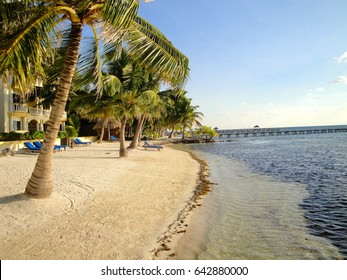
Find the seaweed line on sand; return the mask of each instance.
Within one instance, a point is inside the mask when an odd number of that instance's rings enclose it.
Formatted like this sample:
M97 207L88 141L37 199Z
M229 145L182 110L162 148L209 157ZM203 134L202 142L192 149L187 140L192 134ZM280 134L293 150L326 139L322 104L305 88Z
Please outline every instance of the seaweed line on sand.
M156 246L151 251L150 259L175 259L176 254L173 248L171 248L170 243L176 245L175 241L177 242L179 238L183 236L188 226L188 221L191 217L191 212L197 207L201 206L201 199L203 199L207 193L211 192L211 186L213 185L208 178L209 176L209 166L204 160L200 159L197 155L190 151L185 151L195 160L199 163L200 167L198 177L197 184L193 192L193 194L189 199L184 207L179 213L177 218L174 222L170 224L165 232L161 234L157 241Z

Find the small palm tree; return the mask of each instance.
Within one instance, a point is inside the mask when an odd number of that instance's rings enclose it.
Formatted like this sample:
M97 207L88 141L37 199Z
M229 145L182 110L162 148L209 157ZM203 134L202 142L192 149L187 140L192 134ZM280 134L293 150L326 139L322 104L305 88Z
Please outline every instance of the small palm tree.
M191 105L191 99L189 98L181 98L179 104L178 110L179 118L179 125L181 126L182 130L182 139L185 139L185 133L187 128L191 129L194 125L200 127L203 125L199 122L201 121L203 116L204 116L203 113L196 111L199 107L200 106L195 106Z
M80 71L86 73L91 72L90 79L87 83L94 82L98 93L102 94L102 79L100 57L100 45L102 38L104 43L106 53L121 42L125 42L129 53L136 56L149 69L156 72L162 79L178 85L188 74L188 59L174 47L171 43L159 30L137 15L139 4L139 0L67 0L63 1L47 0L0 0L1 41L0 46L0 72L5 78L11 76L15 84L25 93L31 88L37 77L45 77L43 64L53 62L55 47L62 46L64 50L62 58L63 64L59 79L59 84L55 96L51 112L44 143L33 172L25 190L26 195L35 198L45 198L50 196L52 192L52 180L51 163L54 145L65 108L79 56L82 39L82 30L87 24L91 29L94 35L94 40L85 48L87 55L80 55ZM98 33L98 29L103 31L103 38Z
M70 110L74 110L82 117L92 121L101 121L101 131L98 143L102 143L104 136L105 127L111 122L117 122L116 109L115 104L117 101L116 94L120 92L122 85L118 78L112 75L104 74L103 77L103 87L102 85L103 94L101 97L97 97L94 89L91 93L81 92L71 99L72 101L70 106Z
M138 94L138 98L140 109L140 113L137 117L137 123L135 132L134 137L132 141L129 146L130 149L135 149L138 147L144 127L146 121L150 119L155 118L160 116L162 111L161 100L157 92L159 91L159 86L160 80L155 76L145 71L144 68L144 74L146 78L143 84L142 83L137 92Z
M120 130L120 140L119 138L120 146L120 151L119 153L120 157L127 157L128 153L125 140L125 130L128 120L134 116L134 115L138 115L140 111L140 109L137 96L135 92L133 91L127 91L117 95L118 103L116 106L117 113L120 117L121 115L120 123L121 121Z

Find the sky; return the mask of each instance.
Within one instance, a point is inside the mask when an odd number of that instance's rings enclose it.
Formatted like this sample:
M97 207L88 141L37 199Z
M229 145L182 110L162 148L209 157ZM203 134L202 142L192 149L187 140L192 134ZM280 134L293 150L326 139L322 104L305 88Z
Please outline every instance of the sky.
M189 58L190 76L185 89L193 104L199 106L198 110L204 114L203 125L221 128L250 128L256 125L263 127L278 127L347 124L347 0L341 0L155 0L148 3L141 1L139 15L155 26L182 52Z

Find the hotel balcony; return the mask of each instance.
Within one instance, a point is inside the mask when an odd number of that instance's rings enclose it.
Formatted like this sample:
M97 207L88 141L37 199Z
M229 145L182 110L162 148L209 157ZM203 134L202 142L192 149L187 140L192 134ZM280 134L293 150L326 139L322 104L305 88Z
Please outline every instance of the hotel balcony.
M47 118L50 116L50 110L40 108L30 107L29 108L27 104L18 103L14 103L12 106L12 110L9 112L13 115L20 116L30 116L28 115L35 116L41 116ZM67 119L67 112L64 112L62 117L62 121L66 121Z
M28 114L28 106L26 104L18 103L14 103L12 106L11 114L12 113L14 115L21 116L21 117L29 115Z
M43 109L38 108L34 108L30 107L28 109L29 114L32 115L43 116Z

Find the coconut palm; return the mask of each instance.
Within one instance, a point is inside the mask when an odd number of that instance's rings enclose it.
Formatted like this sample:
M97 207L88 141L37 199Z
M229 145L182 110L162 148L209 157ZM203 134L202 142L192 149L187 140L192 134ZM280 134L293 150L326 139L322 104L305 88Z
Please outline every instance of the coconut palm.
M129 146L130 149L135 149L138 147L144 127L145 123L147 120L161 116L162 108L162 103L159 95L158 95L160 80L156 76L151 74L147 72L143 68L143 72L146 78L143 84L139 88L137 92L138 94L138 98L140 109L140 115L136 116L137 120L135 132L134 137L132 141Z
M120 130L120 157L126 157L128 153L125 144L125 128L129 120L139 117L146 100L150 100L147 103L151 101L151 97L155 94L153 91L148 90L148 81L149 75L148 71L141 65L137 59L132 57L123 49L118 57L118 59L109 61L106 64L107 71L118 78L121 84L121 88L120 93L116 97L118 104L116 105L116 109L120 118L121 123ZM107 59L111 59L108 56Z
M190 103L191 99L187 99L190 101L186 104L186 106L182 108L184 110L181 110L180 125L182 129L182 139L186 138L185 137L185 133L187 128L192 129L194 125L195 126L200 127L203 125L199 122L201 121L203 116L204 116L203 113L196 111L199 107L200 106L194 106L190 105Z
M176 89L174 90L170 90L166 91L166 96L164 95L166 101L167 107L167 115L165 121L167 126L173 128L168 138L171 138L175 129L181 128L182 132L182 137L184 140L186 128L190 128L194 125L201 126L200 120L202 119L203 115L201 112L196 111L199 106L195 106L191 105L192 99L186 96L187 91L181 90Z
M118 102L116 94L120 92L122 86L120 81L117 77L108 74L104 74L103 79L102 88L103 94L101 97L97 97L94 90L88 93L84 92L81 92L74 97L70 105L70 110L75 111L82 117L92 121L98 121L98 125L100 123L101 131L98 143L102 143L104 136L105 128L109 127L111 122L118 123L119 117L116 116L116 103Z
M67 0L63 1L49 0L0 0L0 34L2 39L0 43L0 72L5 78L12 77L14 84L26 93L34 83L37 77L45 77L43 65L53 61L55 47L62 46L65 50L63 58L63 65L48 124L46 136L34 170L25 190L26 195L35 198L45 198L50 196L52 192L52 181L51 162L54 144L65 108L79 56L83 28L88 24L95 38L85 49L89 54L80 57L81 72L92 72L90 76L96 85L97 92L102 93L102 79L99 52L101 42L107 42L110 47L113 43L126 42L126 46L129 53L138 57L139 61L158 74L164 80L177 84L181 83L188 73L188 59L174 47L169 40L153 26L137 15L140 0ZM104 38L99 37L98 30L102 30ZM106 53L109 48L105 48Z
M181 100L185 100L188 98L184 95L186 95L187 91L178 89L169 89L169 90L161 92L160 94L161 98L165 104L166 106L166 115L164 119L164 125L169 128L171 128L171 132L168 138L172 138L172 136L175 130L178 126L180 122L181 114L180 110L183 106L182 105L183 101Z
M119 134L120 149L119 156L122 157L127 157L128 153L125 140L125 130L128 120L134 116L139 114L140 110L139 101L138 102L138 97L135 91L126 91L116 96L119 101L117 106L116 104L117 115L121 116L120 123L120 136Z

